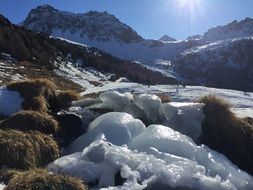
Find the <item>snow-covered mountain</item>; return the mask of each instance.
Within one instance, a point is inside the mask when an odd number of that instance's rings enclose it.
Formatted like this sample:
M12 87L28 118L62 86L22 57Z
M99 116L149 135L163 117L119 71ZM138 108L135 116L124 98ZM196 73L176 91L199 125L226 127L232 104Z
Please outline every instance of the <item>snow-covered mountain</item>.
M239 21L235 20L232 22L226 25L222 26L218 26L210 29L203 35L203 39L207 41L212 41L229 39L241 37L246 37L253 36L253 19L251 18L245 18L244 20L237 22Z
M137 61L148 66L150 68L171 76L171 75L179 80L186 79L186 81L192 84L217 86L240 89L247 88L249 91L253 89L250 81L252 77L252 64L249 51L253 41L249 39L253 34L253 19L247 18L241 21L234 21L229 24L212 28L202 35L194 35L189 37L185 40L178 41L165 35L160 40L145 39L142 37L129 26L121 22L114 16L106 12L100 12L92 11L82 14L76 14L58 10L48 5L43 5L32 10L22 24L25 27L38 32L42 32L55 37L67 39L76 42L98 48L119 58L128 60ZM226 78L230 78L230 75L235 76L239 75L248 79L237 80L237 85L230 85L226 86L227 80L222 86L215 76L209 77L215 69L221 72L229 71L230 74L224 73L219 73ZM248 37L247 43L245 43L246 37ZM194 77L189 76L194 73Z
M127 43L143 41L142 37L137 34L132 28L121 22L114 16L107 13L108 12L103 12L91 11L84 14L76 14L69 12L64 11L60 11L48 5L43 6L39 6L31 11L26 19L23 23L23 26L27 27L35 31L43 32L52 35L58 32L70 32L71 35L78 33L82 39L82 37L86 36L92 40L95 40L105 42L114 39Z
M52 36L64 38L76 42L89 45L90 46L98 48L119 58L131 60L136 60L147 63L147 62L151 62L158 58L166 59L170 59L192 46L187 41L179 42L175 42L175 39L169 38L165 35L164 40L150 40L144 39L139 35L132 28L121 22L114 16L106 12L100 12L92 11L82 14L76 14L64 11L60 11L48 5L43 5L31 10L27 17L21 24L25 27L37 32L42 32Z
M213 42L206 45L198 46L190 49L182 53L181 56L176 59L174 63L175 69L191 82L213 86L244 90L253 90L253 57L252 53L253 45L253 37L245 37L243 38L239 38L223 40Z

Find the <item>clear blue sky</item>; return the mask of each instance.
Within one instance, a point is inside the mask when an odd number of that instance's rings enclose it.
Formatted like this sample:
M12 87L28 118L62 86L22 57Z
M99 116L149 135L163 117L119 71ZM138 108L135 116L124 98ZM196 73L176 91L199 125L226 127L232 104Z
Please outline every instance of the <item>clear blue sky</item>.
M123 22L129 25L141 35L145 38L157 39L166 34L177 39L184 39L190 35L199 34L203 34L208 29L215 26L225 24L236 19L241 20L247 17L253 18L253 0L0 0L0 13L7 17L12 23L18 23L23 20L31 9L43 4L49 4L60 10L65 10L77 13L83 13L90 10L105 11L113 14Z

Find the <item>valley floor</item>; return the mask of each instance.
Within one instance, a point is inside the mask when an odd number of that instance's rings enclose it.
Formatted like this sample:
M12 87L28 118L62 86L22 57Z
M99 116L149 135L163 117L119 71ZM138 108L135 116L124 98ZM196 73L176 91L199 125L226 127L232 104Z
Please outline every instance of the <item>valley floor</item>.
M253 115L253 93L248 91L245 95L245 92L233 90L213 88L210 88L202 86L188 86L184 87L175 85L153 85L149 86L136 83L118 82L108 82L101 86L89 88L80 94L85 95L104 92L106 91L115 90L121 92L126 92L143 93L154 94L161 93L169 95L173 101L180 102L187 102L196 101L200 98L207 95L214 95L228 101L232 106L232 110L240 117L247 117L245 116L252 117Z

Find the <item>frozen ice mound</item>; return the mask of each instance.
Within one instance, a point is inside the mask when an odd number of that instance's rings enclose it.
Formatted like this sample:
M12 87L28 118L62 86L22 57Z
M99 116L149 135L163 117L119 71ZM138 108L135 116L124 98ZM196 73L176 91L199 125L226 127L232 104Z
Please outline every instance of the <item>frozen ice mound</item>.
M197 150L196 147L195 143L188 137L168 127L167 127L160 125L149 125L146 130L139 135L137 136L130 142L129 147L130 149L135 150L135 149L142 152L150 153L154 152L154 148L160 152L167 153L186 158L193 160L194 157Z
M161 105L159 110L160 116L160 124L162 124L170 127L190 137L196 142L197 142L202 132L202 120L203 122L205 116L204 115L202 111L203 104L199 103L187 103L172 102L168 103L165 103Z
M81 136L73 142L71 144L68 148L68 152L71 153L78 151L81 151L87 146L95 140L98 139L104 139L116 145L120 145L127 144L130 142L132 138L136 137L138 135L146 129L145 125L138 119L133 118L130 114L117 112L110 112L100 116L96 119L89 125L87 133Z
M120 111L130 104L133 99L133 95L129 93L126 93L122 94L118 92L114 91L111 91L107 92L101 93L99 97L102 102L103 102L103 106L104 106L108 108L113 109L115 111Z
M159 109L162 104L161 100L158 96L154 95L146 94L142 94L134 97L134 103L140 107L143 110L147 120L152 123L156 123L158 121L159 117Z
M13 114L21 110L23 100L21 96L17 91L13 91L9 90L5 87L0 87L0 115L8 116Z
M47 167L52 171L58 173L65 173L79 177L89 183L94 183L97 181L95 188L109 188L115 186L115 177L116 173L120 172L121 177L127 180L123 184L117 187L117 189L143 189L147 188L158 189L161 187L185 187L194 189L213 190L249 190L253 188L253 178L245 172L240 170L234 165L224 156L212 150L205 146L198 146L188 137L168 127L160 125L151 125L141 133L130 140L129 147L127 145L119 146L107 141L99 139L93 142L82 151L57 159ZM122 137L119 132L118 139ZM99 124L96 124L94 129L98 127ZM111 128L112 131L117 128Z
M172 128L184 134L189 136L196 142L197 142L202 133L201 126L202 122L204 119L204 115L202 111L203 104L197 103L184 103L174 102L166 103L162 104L161 100L158 96L154 95L146 94L133 95L129 93L122 94L118 92L113 91L109 92L101 93L100 97L103 107L109 108L115 111L125 112L130 114L134 117L140 119L146 123L157 124L161 124Z

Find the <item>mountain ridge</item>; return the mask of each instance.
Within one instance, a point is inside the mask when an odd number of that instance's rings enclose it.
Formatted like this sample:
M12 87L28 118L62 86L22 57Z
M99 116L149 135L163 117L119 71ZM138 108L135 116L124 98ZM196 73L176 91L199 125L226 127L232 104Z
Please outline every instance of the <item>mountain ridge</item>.
M222 87L237 89L245 89L252 90L253 88L250 83L251 75L251 57L247 48L252 47L247 43L253 43L250 39L246 44L243 39L253 36L253 19L247 18L241 21L234 21L226 25L212 28L202 35L189 36L186 40L165 42L157 40L148 40L143 38L136 32L131 34L136 34L141 38L133 38L139 40L129 40L125 42L120 38L111 37L111 33L104 32L104 28L100 28L98 31L92 30L93 37L88 35L83 35L80 31L68 29L57 29L57 25L52 25L53 30L52 36L63 38L76 42L100 49L118 58L132 61L136 61L155 70L157 70L169 76L175 77L179 81L183 80L188 84L207 85L215 87L219 86L219 81L215 80L216 72L209 71L215 75L207 80L206 72L211 68L214 70L220 67L226 67L223 71L228 69L231 76L240 74L242 81L231 87L228 76ZM41 7L31 10L35 17L36 22L32 22L31 15L27 17L25 23L28 18L30 24L24 24L24 26L33 30L46 33L49 24L47 23L48 15L44 17L39 17L41 11L35 12ZM75 17L79 15L54 9L50 7L49 11L59 13L71 18ZM114 17L113 21L108 23L106 31L111 31L109 28L115 29L115 22L117 26L120 21ZM188 64L192 66L187 66L186 58L195 57L193 63L204 62L201 65L202 69L194 68L201 64ZM248 71L240 67L231 67L231 65L240 65L239 60L243 60L243 65L247 65ZM105 34L105 41L95 38L101 34ZM102 14L107 18L108 13L88 12L88 14ZM244 54L240 49L232 50L239 45L242 49L246 49ZM93 20L95 26L100 25L100 20ZM198 76L193 78L186 73L186 71ZM68 19L60 19L56 22L64 22ZM232 64L227 64L227 60L232 61ZM224 57L223 52L228 58L219 59ZM244 75L249 79L242 79ZM202 52L200 57L199 55L200 49ZM200 81L194 78L202 78ZM42 14L52 14L47 12ZM217 51L212 51L214 47ZM246 58L241 58L243 54ZM44 11L46 6L42 8ZM73 26L75 28L76 22ZM197 70L200 72L193 72ZM37 29L35 26L39 26ZM243 84L245 81L247 84Z
M98 40L99 41L108 41L114 38L122 41L127 43L143 41L142 37L137 34L132 28L125 24L119 21L115 16L110 14L106 12L90 11L82 14L80 13L77 14L65 11L60 11L49 5L43 5L31 10L28 15L28 17L23 21L23 26L33 30L42 32L46 33L50 35L53 33L53 29L59 29L65 31L70 28L72 34L73 33L79 31L81 36L86 34L89 38ZM41 28L41 24L44 26Z

